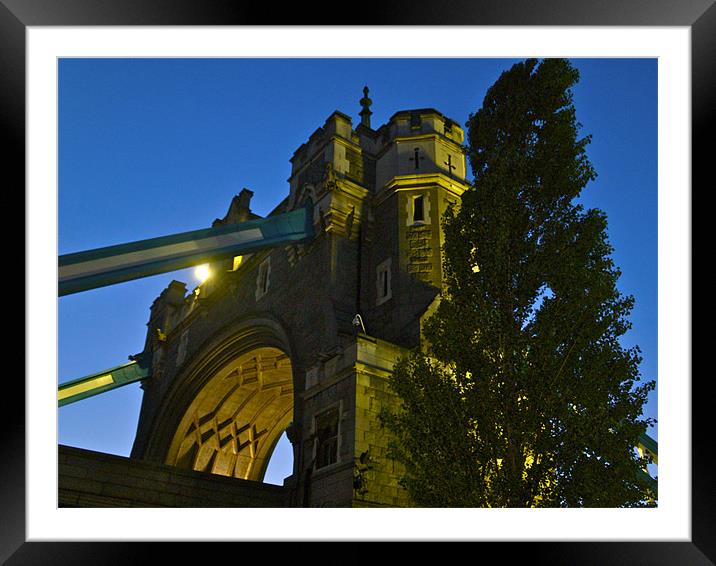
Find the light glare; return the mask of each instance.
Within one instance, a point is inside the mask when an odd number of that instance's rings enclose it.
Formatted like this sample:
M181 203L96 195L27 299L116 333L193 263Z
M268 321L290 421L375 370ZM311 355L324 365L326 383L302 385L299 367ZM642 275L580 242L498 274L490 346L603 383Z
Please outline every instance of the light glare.
M202 283L210 277L211 273L210 269L208 264L203 264L196 267L194 273L196 278Z

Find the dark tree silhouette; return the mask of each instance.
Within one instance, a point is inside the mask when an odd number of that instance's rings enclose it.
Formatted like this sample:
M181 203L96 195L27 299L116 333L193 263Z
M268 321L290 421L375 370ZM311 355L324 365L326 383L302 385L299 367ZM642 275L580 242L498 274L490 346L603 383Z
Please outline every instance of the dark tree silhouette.
M528 60L505 71L484 97L483 107L468 119L468 153L475 182L443 219L445 238L443 257L445 286L436 312L426 323L424 349L398 362L391 385L402 402L400 409L382 416L394 435L393 454L407 469L403 481L416 505L495 507L565 506L613 507L642 505L649 495L637 476L645 463L633 449L652 419L642 419L642 409L654 381L639 383L640 350L623 348L618 339L631 327L628 318L635 299L621 295L616 286L620 273L612 261L605 213L595 209L586 210L574 201L596 174L586 154L589 136L580 139L571 89L579 80L578 71L566 59Z

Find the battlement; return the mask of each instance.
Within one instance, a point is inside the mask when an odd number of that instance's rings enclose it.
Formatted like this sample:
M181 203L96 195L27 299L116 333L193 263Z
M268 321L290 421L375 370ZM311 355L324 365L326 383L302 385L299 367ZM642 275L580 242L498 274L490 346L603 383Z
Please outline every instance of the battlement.
M435 109L422 109L404 110L397 112L389 119L388 123L380 127L376 132L384 147L397 138L410 137L423 134L435 134L443 136L457 144L462 144L464 140L464 130L454 121Z
M309 137L308 141L300 146L294 153L290 160L292 164L292 175L305 164L305 161L312 156L334 136L342 137L347 140L352 140L355 136L352 126L352 120L348 115L336 110L327 118L323 126L316 129Z
M290 160L292 164L291 176L288 180L293 201L297 200L296 195L307 185L317 187L323 183L327 175L335 175L339 178L350 180L372 193L380 193L394 177L414 174L441 173L464 184L466 178L465 155L463 144L465 137L464 130L453 120L433 108L402 110L393 114L387 123L382 125L376 130L370 127L368 104L373 103L367 97L366 88L360 124L353 130L353 120L342 112L334 111L326 120L323 126L315 130L306 142L296 150Z

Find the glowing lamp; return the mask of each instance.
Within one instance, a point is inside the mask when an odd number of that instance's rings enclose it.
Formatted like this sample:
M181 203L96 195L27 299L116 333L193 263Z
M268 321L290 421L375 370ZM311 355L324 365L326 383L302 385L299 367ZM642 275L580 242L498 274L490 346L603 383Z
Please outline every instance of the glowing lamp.
M194 273L195 277L202 283L206 281L210 277L211 273L210 268L208 264L203 264L196 267Z

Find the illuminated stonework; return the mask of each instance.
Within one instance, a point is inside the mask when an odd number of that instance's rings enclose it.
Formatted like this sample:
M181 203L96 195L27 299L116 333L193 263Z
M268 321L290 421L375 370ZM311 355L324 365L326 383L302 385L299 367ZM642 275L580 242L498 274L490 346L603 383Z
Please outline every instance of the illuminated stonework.
M173 442L166 462L180 467L245 479L261 480L274 446L293 417L293 391L291 362L287 355L275 348L258 348L227 364L208 381L184 415Z
M184 285L174 281L152 305L144 356L152 361L152 377L143 383L144 399L132 456L139 459L230 477L262 481L273 448L285 429L293 449L293 469L283 482L288 507L407 506L407 494L398 482L403 470L390 456L386 434L378 415L396 401L389 384L396 359L421 344L422 321L437 302L443 282L441 247L444 239L440 219L450 205L457 205L467 187L463 129L435 109L425 108L396 112L383 126L372 128L366 88L360 122L355 126L350 116L336 111L292 155L287 195L267 216L312 206L313 239L245 254L240 262L229 260L211 263L212 276L200 285L200 292L188 292ZM252 190L244 189L234 197L224 218L214 220L214 225L227 225L259 218L250 210Z

